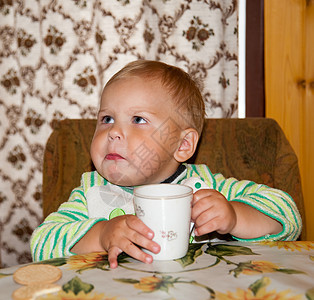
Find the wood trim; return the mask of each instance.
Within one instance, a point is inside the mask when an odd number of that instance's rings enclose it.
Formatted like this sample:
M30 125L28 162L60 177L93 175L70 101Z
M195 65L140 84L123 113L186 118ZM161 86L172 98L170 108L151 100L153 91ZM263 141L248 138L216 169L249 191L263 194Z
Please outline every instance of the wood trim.
M314 150L314 120L313 116L314 106L314 92L310 84L314 78L314 59L313 52L314 42L313 38L314 30L314 0L307 1L303 0L264 0L265 4L265 59L266 117L275 119L280 125L297 155L299 162L304 199L305 217L302 234L302 240L314 241L314 204L313 200L314 188L313 182L314 168L313 154Z
M265 95L264 72L264 0L246 0L246 117L265 117Z

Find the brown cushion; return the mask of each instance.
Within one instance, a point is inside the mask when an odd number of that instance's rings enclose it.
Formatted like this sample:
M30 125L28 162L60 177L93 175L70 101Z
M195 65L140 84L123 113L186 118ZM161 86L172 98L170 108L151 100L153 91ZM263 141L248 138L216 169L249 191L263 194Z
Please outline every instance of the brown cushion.
M196 154L188 162L207 164L213 173L221 173L226 177L234 177L240 180L245 179L280 189L290 194L296 203L305 224L303 198L297 158L293 150L277 122L271 119L263 118L248 118L244 119L206 119L202 136ZM66 119L58 122L46 145L44 160L43 179L43 206L44 216L58 209L59 205L68 199L72 189L80 185L80 180L82 173L94 169L89 152L90 145L96 124L96 120L85 119L75 120ZM305 225L302 232L301 239L305 240Z

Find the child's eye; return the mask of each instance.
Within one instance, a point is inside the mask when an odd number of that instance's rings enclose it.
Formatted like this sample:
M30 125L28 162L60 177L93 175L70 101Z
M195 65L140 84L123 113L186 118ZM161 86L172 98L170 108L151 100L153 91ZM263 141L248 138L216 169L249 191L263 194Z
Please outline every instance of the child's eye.
M136 124L144 124L148 122L143 118L138 116L134 116L133 118L133 122Z
M110 116L104 116L102 119L102 123L108 124L113 123L114 123L114 119Z

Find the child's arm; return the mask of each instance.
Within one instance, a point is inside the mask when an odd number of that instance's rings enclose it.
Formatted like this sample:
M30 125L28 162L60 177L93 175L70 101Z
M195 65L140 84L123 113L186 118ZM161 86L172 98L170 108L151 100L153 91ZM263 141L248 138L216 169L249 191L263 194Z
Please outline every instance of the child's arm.
M286 193L280 190L268 187L268 186L254 183L250 181L238 181L233 178L228 179L217 180L217 184L221 187L221 191L227 198L231 202L233 206L242 209L238 209L239 217L239 221L248 226L247 230L249 231L251 224L256 224L256 226L266 226L271 221L271 225L276 227L261 229L265 232L257 238L249 237L244 238L258 241L263 240L296 240L300 235L302 228L302 220L295 203L291 197ZM278 231L277 222L280 222L282 230ZM252 215L248 213L250 208L255 210L250 210L256 214ZM234 237L240 240L242 239L240 236L234 235ZM222 177L220 175L215 177Z
M269 217L250 206L239 202L233 201L229 202L222 194L215 190L211 189L205 189L197 191L194 195L192 217L195 223L195 235L201 235L215 231L221 234L225 234L229 233L237 238L246 239L252 239L267 235L276 235L282 231L282 225L274 219Z
M86 202L82 188L81 187L73 190L68 201L61 204L57 212L51 213L44 221L41 225L36 228L31 237L31 249L33 260L38 261L55 257L59 257L73 255L71 249L95 224L106 219L89 219Z
M55 257L59 257L105 250L108 251L108 257L110 265L113 268L117 266L117 257L123 250L133 257L145 262L152 262L152 256L140 250L134 243L156 253L160 251L159 245L152 241L153 236L153 232L136 217L132 215L127 215L114 218L108 222L106 219L89 219L88 214L86 200L81 188L77 188L71 194L69 201L62 204L57 212L50 214L40 226L34 230L31 240L31 249L34 262Z
M239 240L251 241L274 240L296 240L300 234L302 229L302 220L295 203L291 197L283 191L249 181L239 181L234 178L225 178L220 174L212 174L207 165L187 165L189 177L201 178L209 188L213 189L222 194L224 198L228 200L234 214L236 213L239 220L236 222L241 222L242 226L236 228L242 228L241 233L246 234L243 230L250 231L254 223L257 229L258 226L271 226L259 229L265 234L259 235L260 231L256 231L258 237L244 238L239 237L239 231L235 229L233 233L235 238ZM282 230L278 231L278 226L276 222L280 223Z

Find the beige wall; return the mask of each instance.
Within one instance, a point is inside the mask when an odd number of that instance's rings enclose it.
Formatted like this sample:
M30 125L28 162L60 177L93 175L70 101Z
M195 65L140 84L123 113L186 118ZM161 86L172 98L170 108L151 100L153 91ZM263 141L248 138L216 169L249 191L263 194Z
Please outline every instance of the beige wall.
M266 116L276 119L283 129L298 156L301 174L306 214L306 222L307 240L314 240L314 49L314 0L265 0L265 56Z

